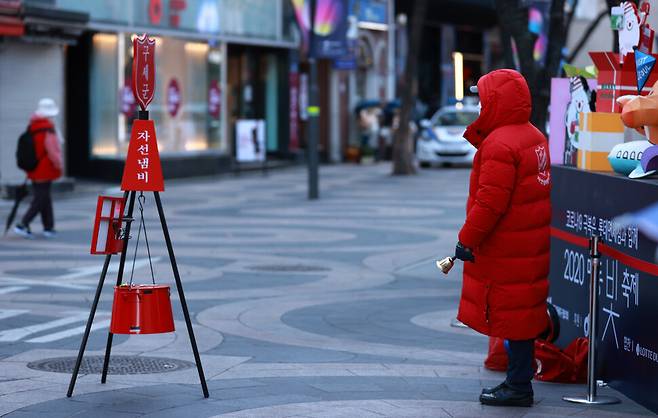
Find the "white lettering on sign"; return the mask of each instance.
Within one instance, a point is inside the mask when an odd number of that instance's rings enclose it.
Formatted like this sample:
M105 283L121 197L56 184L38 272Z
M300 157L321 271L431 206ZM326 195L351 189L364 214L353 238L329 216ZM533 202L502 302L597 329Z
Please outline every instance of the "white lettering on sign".
M149 161L148 157L146 157L142 159L138 159L137 161L141 169L148 169L149 165Z
M143 144L139 146L138 151L141 155L148 155L149 150L148 145L149 144Z
M609 244L615 244L621 247L638 250L638 237L639 235L637 226L622 226L609 219L602 218L592 215L572 210L565 210L565 227L567 229L583 233L589 238L597 232L603 242Z
M622 294L626 299L627 304L627 308L630 308L630 304L631 296L634 295L634 302L635 306L639 306L639 272L630 272L625 267L623 274L622 290Z
M657 352L646 347L641 346L638 342L636 345L636 355L639 357L643 357L654 362L658 362L658 354Z
M570 249L565 249L564 253L565 265L564 273L563 275L564 279L581 286L584 284L586 271L585 256L583 253L577 252Z
M149 66L150 65L146 64L143 69L143 76L146 81L148 81L148 72Z
M606 297L611 300L617 300L618 291L618 261L614 260L607 260L606 258L605 263L606 267L605 272L605 289Z
M611 302L610 308L603 308L602 310L609 315L605 327L601 340L602 341L604 340L610 325L612 325L612 331L615 342L616 348L619 349L619 345L618 340L616 329L614 321L614 318L620 318L620 314L613 311L613 307Z
M143 181L146 183L148 183L148 173L147 171L145 172L138 172L137 175L137 180Z
M142 93L144 99L146 99L147 98L150 91L148 84L149 83L145 83L143 84Z
M146 130L145 130L138 133L138 139L143 140L147 143L150 137L149 132ZM147 149L148 151L148 148Z
M623 341L624 339L624 351L631 352L633 351L633 341L630 337L624 336Z

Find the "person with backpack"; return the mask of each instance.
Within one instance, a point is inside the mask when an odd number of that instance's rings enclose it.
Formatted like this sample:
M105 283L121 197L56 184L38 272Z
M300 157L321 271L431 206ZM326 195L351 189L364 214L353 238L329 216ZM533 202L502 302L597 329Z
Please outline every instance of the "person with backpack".
M62 154L54 123L54 118L60 112L54 100L45 97L39 101L38 106L26 130L19 139L17 147L17 165L26 172L27 176L32 182L34 196L30 206L19 223L14 226L15 233L26 238L33 238L29 225L36 215L40 213L43 226L43 235L47 238L55 237L56 233L54 226L54 218L51 195L51 183L62 175Z
M465 130L464 137L477 148L471 175L466 220L459 234L459 241L456 247L456 257L464 261L463 286L457 319L482 334L503 339L509 361L505 381L493 388L484 389L479 397L482 404L497 406L531 406L535 400L531 382L534 374L534 342L549 326L546 301L549 288L548 276L550 260L551 182L548 144L544 135L530 123L532 101L528 86L521 73L508 69L501 69L485 74L471 91L479 95L481 106L480 116Z

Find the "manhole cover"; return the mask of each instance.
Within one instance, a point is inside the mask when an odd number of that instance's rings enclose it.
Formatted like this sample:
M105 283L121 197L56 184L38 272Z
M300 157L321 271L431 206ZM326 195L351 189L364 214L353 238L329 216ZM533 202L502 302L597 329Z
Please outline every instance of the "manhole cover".
M136 356L112 356L109 365L108 373L114 375L121 375L144 374L159 373L175 371L195 367L194 363L181 360L165 358ZM76 357L62 357L41 360L29 363L27 367L31 369L50 372L63 373L72 373L76 361ZM79 374L100 374L102 370L104 356L85 356L82 361Z
M248 267L248 269L253 270L259 271L282 272L320 272L329 271L330 269L323 267L297 264L295 265L260 265Z

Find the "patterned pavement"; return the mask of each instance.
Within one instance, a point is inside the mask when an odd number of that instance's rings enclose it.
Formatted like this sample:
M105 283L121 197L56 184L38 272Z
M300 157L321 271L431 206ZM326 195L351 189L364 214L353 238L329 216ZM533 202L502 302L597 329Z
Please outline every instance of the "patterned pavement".
M338 165L321 169L321 201L306 201L306 172L300 168L286 169L263 176L257 173L231 177L169 181L162 197L211 395L204 400L195 368L156 373L111 374L103 386L97 373L80 375L73 398L65 398L70 374L29 368L43 360L75 356L104 258L89 255L89 243L97 193L119 193L97 184L84 184L77 193L58 197L56 204L58 238L26 240L10 235L0 241L0 415L12 417L214 417L479 417L638 416L652 413L610 389L602 389L624 399L620 405L590 408L564 403L560 397L584 392L584 386L535 383L535 407L527 409L482 407L476 400L482 387L498 384L505 376L482 368L488 340L470 330L450 327L458 303L461 269L459 265L445 278L433 265L434 259L450 254L463 219L468 175L467 169L427 170L409 178L389 177L389 165L358 166ZM145 365L149 357L193 361L179 303L172 294L177 332L159 335L115 336L113 355L140 357ZM151 194L147 196L145 211L157 282L174 282ZM86 356L102 355L107 335L117 263L111 264ZM151 278L143 243L135 261L135 282L147 283ZM0 215L6 216L10 202L1 202ZM127 264L128 276L132 265L132 249Z

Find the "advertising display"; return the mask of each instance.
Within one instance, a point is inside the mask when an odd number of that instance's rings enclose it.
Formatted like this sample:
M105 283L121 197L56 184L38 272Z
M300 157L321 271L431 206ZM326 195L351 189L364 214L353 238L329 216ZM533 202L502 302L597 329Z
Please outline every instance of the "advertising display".
M265 127L265 120L238 120L236 124L236 160L241 163L258 162L264 162L266 158Z
M344 56L348 53L347 34L349 28L348 17L348 4L347 0L316 0L316 6L314 24L314 53L317 58L339 58ZM293 4L296 18L302 30L304 50L308 50L310 22L310 2L303 0L293 0Z
M578 100L578 97L585 95L585 88L581 83L582 89L575 88L575 86L569 78L551 78L551 96L549 113L550 133L549 143L550 155L552 164L563 164L567 156L573 159L571 165L576 166L576 156L574 152L575 146L570 149L569 145L571 141L577 134L577 129L579 125L578 119L581 113L587 108L592 109L590 103L586 100ZM590 79L587 82L587 90L592 91L596 90L596 80Z
M561 330L558 345L564 347L576 338L589 335L588 300L589 275L591 268L588 252L588 239L595 233L600 236L602 257L598 283L599 313L597 378L606 381L614 388L657 413L658 399L654 396L658 391L658 335L650 324L658 324L658 313L655 302L658 298L658 267L655 263L656 244L641 233L636 225L621 224L616 218L625 213L637 211L656 202L658 184L650 181L632 181L620 176L588 172L566 167L553 166L552 217L550 283L550 302L555 305L561 320Z

